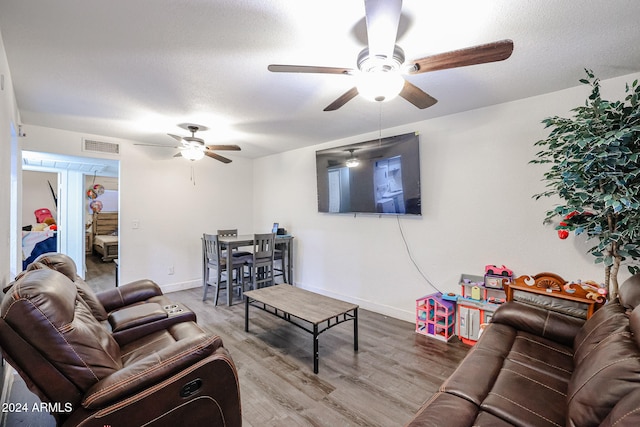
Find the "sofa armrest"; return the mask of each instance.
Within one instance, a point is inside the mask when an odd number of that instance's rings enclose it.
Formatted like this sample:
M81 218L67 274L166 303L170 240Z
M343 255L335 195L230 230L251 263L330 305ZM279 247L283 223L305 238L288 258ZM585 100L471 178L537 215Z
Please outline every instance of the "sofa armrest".
M142 279L111 289L97 293L97 297L104 307L107 312L132 304L145 301L153 297L163 295L160 288L154 281L147 279Z
M504 304L494 313L491 322L503 324L510 326L518 330L525 331L542 337L547 338L559 343L571 346L576 335L584 323L584 319L581 319L534 306L511 301Z
M87 409L96 409L117 401L127 396L149 388L165 379L207 357L215 352L218 348L222 347L222 341L219 336L202 334L181 340L170 346L154 352L139 360L104 378L92 386L87 392L82 402L82 406Z
M139 304L123 308L124 309L117 310L109 314L108 321L111 326L113 333L117 332L164 319L168 318L168 313L163 307L156 303L148 303L146 304Z

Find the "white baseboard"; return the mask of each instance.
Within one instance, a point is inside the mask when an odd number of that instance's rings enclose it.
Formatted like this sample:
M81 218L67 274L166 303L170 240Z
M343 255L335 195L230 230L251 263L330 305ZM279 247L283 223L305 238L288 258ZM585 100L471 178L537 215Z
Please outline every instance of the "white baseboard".
M195 288L202 286L202 279L198 280L193 280L184 282L161 285L159 286L164 294Z
M319 294L356 304L361 308L394 318L412 323L415 323L416 314L415 311L410 311L400 310L396 308L366 300L336 293L320 288L305 286L296 282L296 286Z

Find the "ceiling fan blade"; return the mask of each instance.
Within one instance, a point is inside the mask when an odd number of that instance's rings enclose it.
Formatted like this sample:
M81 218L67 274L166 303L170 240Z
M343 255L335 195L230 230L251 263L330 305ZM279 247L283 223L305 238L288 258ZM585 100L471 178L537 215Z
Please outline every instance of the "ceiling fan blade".
M211 151L206 151L203 153L207 156L220 161L224 163L230 163L233 161L232 160L217 154Z
M268 66L268 70L272 72L306 73L338 74L344 74L348 75L352 74L355 70L348 68L333 67L315 66L293 65L284 65L272 64Z
M416 86L409 82L405 80L404 85L399 95L403 98L411 103L418 108L423 109L427 108L437 103L437 100L426 93Z
M179 152L173 156L175 158L182 157L182 153L180 152Z
M180 142L183 142L183 138L180 136L172 134L167 134L171 137L175 139Z
M434 71L466 66L501 61L510 57L513 50L513 41L508 39L499 41L443 53L430 56L413 61L414 63L413 68L408 71L411 74L417 74L430 71Z
M358 91L356 87L353 87L338 98L322 111L333 111L338 109L356 96L358 95Z
M237 145L209 145L205 147L210 150L233 151L241 151L241 148Z
M369 54L372 56L378 56L386 58L392 58L396 40L401 12L402 6L402 0L365 0L365 9Z

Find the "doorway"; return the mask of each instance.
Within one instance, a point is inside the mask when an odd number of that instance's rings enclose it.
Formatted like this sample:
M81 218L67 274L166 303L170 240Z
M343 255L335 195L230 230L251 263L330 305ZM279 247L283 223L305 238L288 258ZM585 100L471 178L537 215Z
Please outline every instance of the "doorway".
M61 155L50 153L22 151L22 164L23 176L27 171L53 174L57 176L57 186L52 184L52 192L56 197L57 250L70 256L76 264L80 276L86 279L87 265L86 255L91 248L87 237L90 230L89 214L88 209L91 200L87 196L87 182L95 177L104 177L104 183L108 178L110 187L119 183L119 161L107 159ZM30 189L26 188L23 181L22 197L23 213L30 215L25 206ZM115 267L112 261L109 269L111 278L110 282L115 286Z
M117 177L96 174L92 175L85 175L86 206L84 210L85 238L85 280L96 292L114 287L117 270L119 207L119 186ZM110 242L105 248L106 240Z

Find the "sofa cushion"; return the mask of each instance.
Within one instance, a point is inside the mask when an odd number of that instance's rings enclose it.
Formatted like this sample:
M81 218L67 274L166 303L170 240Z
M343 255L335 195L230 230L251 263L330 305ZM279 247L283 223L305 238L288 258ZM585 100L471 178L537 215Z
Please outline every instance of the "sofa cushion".
M566 408L565 401L568 382L540 371L507 359L498 376L492 389L480 408L515 425L556 426L562 426L566 417Z
M77 267L72 258L64 254L55 252L51 252L42 254L35 259L33 263L41 263L52 269L57 271L65 275L73 282L77 276Z
M45 266L61 273L70 279L76 287L80 296L85 302L91 310L95 318L100 321L107 320L107 314L103 306L98 299L95 293L85 281L77 275L77 267L72 258L65 254L53 252L43 254L37 257L32 264L27 267L27 270L43 268L40 266Z
M617 303L610 303L597 310L591 318L587 320L576 336L573 347L574 349L574 365L579 365L602 340L613 334L621 332L625 332L629 330L629 319L625 314L625 310L623 306Z
M478 425L474 423L480 409L474 404L463 398L450 394L442 392L438 392L423 404L419 411L407 425L407 427L441 427L445 425L448 427L465 427L473 425Z
M100 321L107 320L107 313L103 306L98 299L95 293L85 281L81 277L76 277L75 283L78 293L88 306L96 319Z
M491 390L494 382L515 339L515 331L508 326L490 323L487 327L481 338L468 354L451 376L445 381L440 390L463 398L479 406Z
M640 377L640 353L630 331L618 331L601 340L576 366L569 386L567 402L567 426L577 426L599 425L607 416L614 406L624 397L638 388Z
M512 347L508 355L509 360L516 362L567 383L570 379L573 371L573 353L571 348L548 339L526 332L519 331Z
M142 355L136 360L127 364L120 370L98 382L86 394L83 404L86 408L97 408L124 397L138 390L143 390L169 376L187 368L210 355L223 345L220 337L206 333L194 323L187 322L182 324L184 328L181 339L175 339L166 345L159 345L145 348L146 355Z
M640 388L639 388L624 396L615 406L604 421L600 425L600 427L610 427L633 426L640 426Z
M576 334L584 324L584 320L578 318L517 302L511 301L504 304L494 313L491 322L507 325L521 331L525 331L567 345L572 345Z

